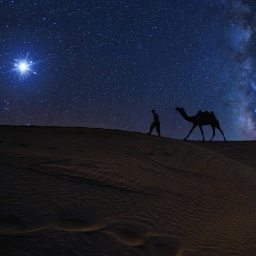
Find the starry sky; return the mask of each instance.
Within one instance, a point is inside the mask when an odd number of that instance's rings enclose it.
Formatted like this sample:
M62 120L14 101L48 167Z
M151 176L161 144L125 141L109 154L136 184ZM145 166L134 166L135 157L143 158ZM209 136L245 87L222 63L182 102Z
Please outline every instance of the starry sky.
M189 115L194 115L200 109L214 111L228 140L247 140L256 139L256 4L254 0L133 0L68 0L64 1L50 0L0 0L0 125L45 125L93 127L143 132L147 133L152 120L151 109L155 109L160 116L162 136L180 139L184 138L191 126L175 111L175 107L184 107ZM198 127L189 139L202 139ZM204 126L206 140L211 137L211 128ZM223 140L217 130L215 140Z

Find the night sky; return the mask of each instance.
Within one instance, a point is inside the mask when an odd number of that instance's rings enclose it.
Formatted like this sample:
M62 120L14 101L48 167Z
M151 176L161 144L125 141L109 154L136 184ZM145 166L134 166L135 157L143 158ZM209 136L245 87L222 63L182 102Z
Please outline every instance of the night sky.
M228 140L241 140L256 139L256 5L255 1L235 0L126 0L75 0L71 1L43 0L0 0L0 125L39 125L76 126L127 130L147 133L152 120L151 109L155 109L160 116L162 136L183 139L191 127L175 110L177 106L184 107L189 115L194 115L199 109L214 111ZM197 127L189 139L201 139L200 131ZM211 128L204 126L206 140L211 137ZM215 139L222 140L222 136L217 130Z

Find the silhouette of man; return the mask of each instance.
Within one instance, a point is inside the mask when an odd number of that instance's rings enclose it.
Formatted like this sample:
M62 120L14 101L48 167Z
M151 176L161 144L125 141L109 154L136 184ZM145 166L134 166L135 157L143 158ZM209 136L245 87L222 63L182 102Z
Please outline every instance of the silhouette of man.
M160 135L161 137L160 128L160 123L158 114L154 111L156 110L153 110L151 111L154 117L154 121L152 123L150 127L150 129L148 133L150 136L152 132L155 127L159 137Z

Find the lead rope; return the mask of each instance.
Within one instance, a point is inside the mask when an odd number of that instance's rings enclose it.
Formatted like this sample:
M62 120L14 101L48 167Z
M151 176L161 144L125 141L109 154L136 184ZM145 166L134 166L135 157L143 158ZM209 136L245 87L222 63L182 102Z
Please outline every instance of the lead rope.
M176 120L177 112L176 110L175 115L174 126L171 132L170 137L172 135L176 127Z

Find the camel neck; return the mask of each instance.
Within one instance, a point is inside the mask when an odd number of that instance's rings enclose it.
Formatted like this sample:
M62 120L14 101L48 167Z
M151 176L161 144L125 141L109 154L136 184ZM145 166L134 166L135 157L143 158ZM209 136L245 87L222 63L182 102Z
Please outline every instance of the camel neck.
M192 116L188 116L184 109L182 109L179 111L182 116L186 121L193 122L194 118Z

